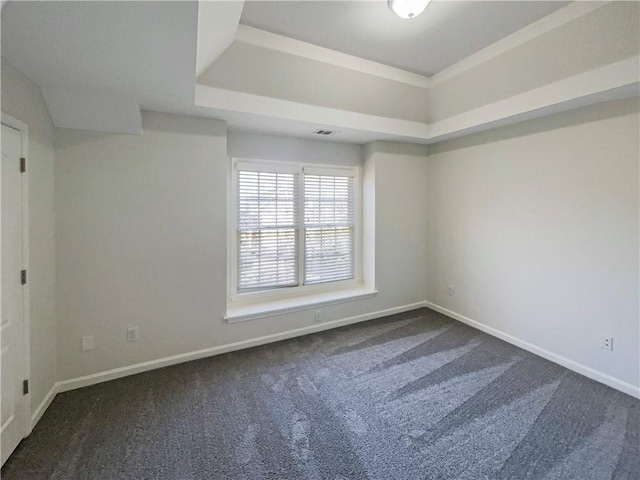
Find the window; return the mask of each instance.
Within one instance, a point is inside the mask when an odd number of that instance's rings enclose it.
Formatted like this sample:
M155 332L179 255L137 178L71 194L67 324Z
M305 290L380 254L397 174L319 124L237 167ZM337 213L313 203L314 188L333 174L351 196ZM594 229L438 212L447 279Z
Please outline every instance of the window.
M232 278L235 295L247 295L258 292L283 293L296 293L358 283L359 255L358 207L359 199L358 168L353 168L235 160L233 168L233 195L235 218Z

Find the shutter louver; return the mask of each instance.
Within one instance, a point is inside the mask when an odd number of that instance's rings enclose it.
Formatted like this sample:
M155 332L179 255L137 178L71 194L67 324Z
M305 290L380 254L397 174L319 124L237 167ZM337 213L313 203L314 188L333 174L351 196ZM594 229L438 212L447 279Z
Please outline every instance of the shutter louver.
M354 176L346 176L305 174L304 181L305 250L304 284L313 284L350 279L354 278L355 234L355 205Z
M298 275L299 197L298 174L239 170L238 175L238 253L237 286L239 292L256 289L297 286L299 282Z

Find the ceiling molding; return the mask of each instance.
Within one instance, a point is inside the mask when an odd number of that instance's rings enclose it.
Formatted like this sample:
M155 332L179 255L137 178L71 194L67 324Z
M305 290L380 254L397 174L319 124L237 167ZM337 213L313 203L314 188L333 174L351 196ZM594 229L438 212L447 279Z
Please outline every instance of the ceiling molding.
M430 77L430 84L433 86L456 76L529 41L604 6L614 0L604 0L602 1L576 1L556 11L496 42L470 56L465 58Z
M198 0L196 63L196 77L206 70L227 47L234 41L243 7L244 0L220 2Z
M493 103L453 117L430 124L381 117L305 104L202 85L196 85L196 102L199 106L239 112L267 117L320 124L336 128L363 130L377 134L395 136L417 143L430 144L493 128L601 102L638 95L639 80L637 67L640 57L636 56L564 79Z
M262 116L330 126L334 128L343 128L367 131L385 135L408 137L418 140L428 138L429 126L423 123L364 114L355 112L299 103L280 99L197 84L196 89L195 101L198 106Z
M429 78L421 75L385 65L347 54L255 28L239 24L236 36L236 41L295 55L368 74L410 85L427 88L430 82Z
M419 143L433 143L481 130L603 101L614 95L638 95L638 56L594 69L430 124L351 111L342 103L335 103L333 108L252 94L198 84L194 74L234 40L322 62L326 67L334 66L395 82L397 87L418 86L418 96L428 93L429 86L458 74L554 29L561 30L566 23L612 3L608 2L576 2L509 36L434 76L431 82L427 77L307 43L238 24L241 2L192 2L65 2L10 2L8 10L2 10L3 57L39 85L56 126L121 133L141 133L140 109L223 119L234 126L304 136L318 128L337 129L343 132L335 141L361 142L382 139ZM198 39L197 24L202 30L214 27L218 22L225 31L204 32ZM378 101L384 92L374 91L366 100ZM617 9L617 14L625 21L631 10ZM197 54L197 38L204 49ZM149 34L142 39L139 34L141 28Z
M624 60L567 78L491 104L431 124L430 137L431 143L472 133L485 129L511 124L528 119L560 112L604 101L633 96L638 94L638 64L640 57L636 56Z

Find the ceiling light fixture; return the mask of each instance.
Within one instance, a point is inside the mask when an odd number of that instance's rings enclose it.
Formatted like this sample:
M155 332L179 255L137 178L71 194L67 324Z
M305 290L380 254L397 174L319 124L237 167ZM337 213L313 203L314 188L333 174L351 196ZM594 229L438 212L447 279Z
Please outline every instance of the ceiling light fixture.
M430 0L388 0L388 5L391 10L400 17L404 19L411 19L416 17L422 13L430 2Z

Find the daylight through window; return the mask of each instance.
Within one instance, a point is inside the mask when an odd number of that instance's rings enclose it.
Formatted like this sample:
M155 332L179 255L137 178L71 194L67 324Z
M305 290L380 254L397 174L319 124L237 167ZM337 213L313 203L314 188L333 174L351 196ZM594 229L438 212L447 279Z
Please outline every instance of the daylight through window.
M237 293L243 293L271 289L298 287L349 280L356 278L357 222L356 216L357 198L357 168L305 166L259 162L236 161L235 166L237 258L235 272Z

